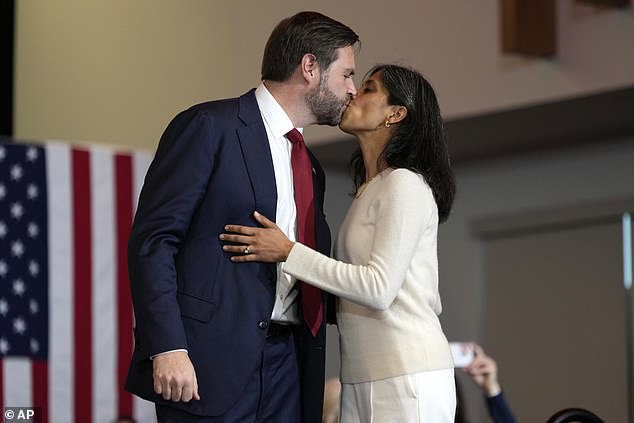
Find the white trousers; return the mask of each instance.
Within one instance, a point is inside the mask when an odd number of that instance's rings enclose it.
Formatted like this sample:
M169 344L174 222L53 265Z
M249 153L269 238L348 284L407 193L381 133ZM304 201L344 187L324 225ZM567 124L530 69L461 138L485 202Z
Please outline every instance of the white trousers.
M380 380L353 384L342 384L341 411L340 419L341 423L454 423L456 399L454 373L454 369L443 369L412 374Z

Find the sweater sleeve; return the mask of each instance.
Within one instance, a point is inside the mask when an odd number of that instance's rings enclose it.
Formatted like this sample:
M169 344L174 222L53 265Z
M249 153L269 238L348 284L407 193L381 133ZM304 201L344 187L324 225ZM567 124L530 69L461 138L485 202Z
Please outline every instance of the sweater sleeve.
M397 169L388 174L375 201L376 212L375 235L372 244L368 263L363 265L354 265L332 259L298 243L293 247L283 267L285 272L307 283L346 299L364 306L380 310L386 310L395 299L405 279L406 274L423 230L430 223L435 205L432 193L420 175L404 169Z
M516 421L509 407L503 392L501 392L497 395L492 397L486 397L487 408L492 419L495 423L515 423Z

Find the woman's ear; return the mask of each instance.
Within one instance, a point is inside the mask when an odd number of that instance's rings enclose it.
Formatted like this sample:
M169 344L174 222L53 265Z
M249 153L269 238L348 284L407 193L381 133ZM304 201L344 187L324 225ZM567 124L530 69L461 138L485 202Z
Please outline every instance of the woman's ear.
M392 106L394 107L392 111L387 120L390 124L394 124L399 122L403 120L407 115L407 109L403 106Z

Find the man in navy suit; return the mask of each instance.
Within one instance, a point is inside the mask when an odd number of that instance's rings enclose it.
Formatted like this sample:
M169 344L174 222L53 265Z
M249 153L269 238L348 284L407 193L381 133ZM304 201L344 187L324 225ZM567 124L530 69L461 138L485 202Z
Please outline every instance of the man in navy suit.
M325 321L318 321L315 335L303 320L300 284L280 270L281 264L233 264L218 238L227 223L254 225L253 210L275 217L277 224L294 239L297 224L289 131L315 124L337 125L350 99L357 93L352 80L358 36L348 27L317 12L302 12L281 21L270 36L264 51L261 85L240 97L198 104L176 116L164 132L145 180L131 233L128 251L130 281L135 314L135 348L126 383L127 390L156 404L157 417L160 423L185 422L213 423L222 422L320 422L324 385ZM330 233L323 213L324 173L311 154L314 197L315 239L319 252L330 253ZM326 308L325 294L321 294L322 306Z

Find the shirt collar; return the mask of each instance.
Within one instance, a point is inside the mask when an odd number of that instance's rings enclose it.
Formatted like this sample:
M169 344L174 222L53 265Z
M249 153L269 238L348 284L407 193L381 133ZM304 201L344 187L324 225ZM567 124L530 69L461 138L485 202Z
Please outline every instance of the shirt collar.
M264 85L261 82L255 91L255 96L263 118L266 124L275 138L280 138L284 137L286 133L293 129L293 124L287 114ZM301 134L303 132L303 128L297 128Z

